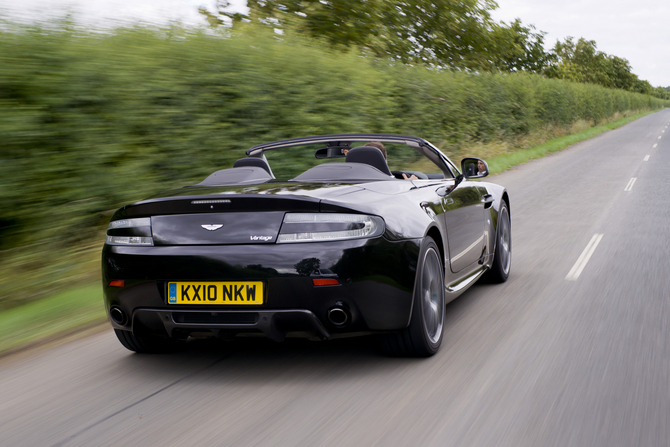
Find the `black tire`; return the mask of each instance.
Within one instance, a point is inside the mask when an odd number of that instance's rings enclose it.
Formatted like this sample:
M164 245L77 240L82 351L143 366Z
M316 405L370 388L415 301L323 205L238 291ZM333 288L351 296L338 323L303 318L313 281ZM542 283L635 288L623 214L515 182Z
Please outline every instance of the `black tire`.
M502 200L499 212L498 218L496 240L496 244L493 263L485 278L490 282L495 283L503 283L508 279L511 267L512 246L511 231L511 227L509 213L506 203Z
M438 351L442 341L444 328L445 295L444 280L444 271L442 267L440 252L437 245L431 237L426 237L422 243L417 270L411 319L408 327L400 332L389 334L384 334L381 338L381 345L384 352L393 356L424 357L432 356Z
M178 345L176 341L169 338L147 335L138 335L128 331L114 329L115 334L123 346L129 350L139 353L165 353L174 351Z

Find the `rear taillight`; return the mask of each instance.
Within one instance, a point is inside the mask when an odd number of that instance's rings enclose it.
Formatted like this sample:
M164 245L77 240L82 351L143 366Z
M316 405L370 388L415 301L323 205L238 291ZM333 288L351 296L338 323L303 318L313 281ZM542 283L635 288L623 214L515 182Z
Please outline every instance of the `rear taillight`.
M381 235L384 231L384 221L380 217L367 215L355 214L327 213L287 213L284 218L277 243L287 243L310 242L352 239L372 237Z
M134 218L132 219L123 219L110 222L107 232L106 240L106 244L111 245L125 245L148 246L152 246L153 242L151 226L151 218Z

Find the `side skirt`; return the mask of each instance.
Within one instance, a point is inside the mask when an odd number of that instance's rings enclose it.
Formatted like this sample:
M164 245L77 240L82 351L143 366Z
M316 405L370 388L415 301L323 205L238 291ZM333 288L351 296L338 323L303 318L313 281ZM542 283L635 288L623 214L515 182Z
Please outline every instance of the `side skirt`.
M467 275L450 284L446 288L446 292L450 295L449 299L454 299L480 278L484 274L488 268L484 265L481 265Z

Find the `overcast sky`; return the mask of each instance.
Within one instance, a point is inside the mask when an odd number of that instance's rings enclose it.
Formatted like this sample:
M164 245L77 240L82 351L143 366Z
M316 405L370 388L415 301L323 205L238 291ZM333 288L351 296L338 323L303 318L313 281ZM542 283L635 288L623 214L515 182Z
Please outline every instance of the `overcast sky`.
M552 47L558 39L563 40L566 36L581 37L596 41L599 50L611 55L615 55L627 59L631 64L634 74L656 86L670 86L670 1L664 0L496 0L500 8L492 13L495 20L509 22L519 17L524 24L534 24L538 30L548 32L544 40Z
M547 32L546 43L549 48L558 40L570 36L595 40L600 51L628 59L635 74L656 86L670 86L670 0L496 0L500 8L493 13L494 19L509 22L518 17L525 24L534 24L538 30ZM83 22L91 22L104 26L114 20L140 20L148 22L164 22L170 20L180 20L188 24L199 24L203 22L196 9L202 5L214 10L215 0L0 0L0 14L12 17L43 17L50 13L62 15L63 11L71 10ZM236 9L244 9L247 0L231 0Z

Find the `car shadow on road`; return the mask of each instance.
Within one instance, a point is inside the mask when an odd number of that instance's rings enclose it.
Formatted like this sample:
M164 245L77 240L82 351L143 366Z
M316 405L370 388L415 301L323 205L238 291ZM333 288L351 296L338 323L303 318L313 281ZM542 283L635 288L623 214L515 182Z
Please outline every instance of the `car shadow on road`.
M377 374L381 371L407 367L431 359L393 358L382 355L375 336L363 336L354 338L338 339L321 342L302 339L288 339L283 342L275 342L262 338L239 338L231 343L213 339L189 341L183 349L169 354L152 355L128 353L117 364L119 374L125 374L130 370L135 377L145 380L177 380L189 383L232 384L244 384L260 383L290 384L298 381L322 383L344 376L357 377Z
M371 335L322 341L313 341L301 338L288 338L283 342L274 342L263 337L255 338L239 337L232 341L213 339L190 340L177 352L159 355L130 354L124 355L121 368L131 368L134 374L153 376L167 375L174 378L177 371L187 375L199 370L198 376L207 375L204 371L216 371L211 381L241 381L248 383L304 380L322 382L345 374L349 376L364 376L408 369L408 373L417 367L430 368L450 362L450 350L463 351L457 344L465 342L459 337L452 338L450 326L463 319L468 319L468 311L487 294L477 292L479 285L448 304L445 310L445 340L440 351L435 356L428 358L402 358L386 356L380 348L377 336Z

